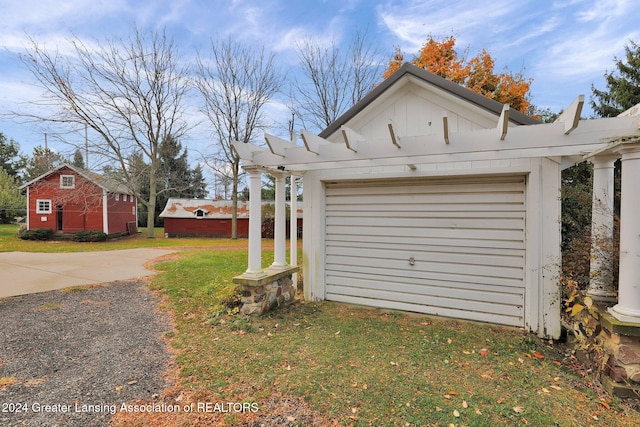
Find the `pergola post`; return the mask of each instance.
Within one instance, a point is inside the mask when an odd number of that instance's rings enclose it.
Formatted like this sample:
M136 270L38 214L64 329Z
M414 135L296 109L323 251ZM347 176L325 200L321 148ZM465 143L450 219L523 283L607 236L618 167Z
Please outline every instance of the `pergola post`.
M297 201L297 185L296 176L292 175L290 177L290 266L297 266L297 232L298 234L297 225L297 208L298 210ZM295 289L297 282L297 273L294 273L292 279Z
M591 159L594 167L593 178L592 217L591 242L590 280L587 294L597 300L615 302L616 292L613 286L614 277L612 252L618 249L614 247L614 163L618 156L599 156Z
M274 260L270 268L280 270L288 268L288 265L286 261L286 203L285 174L281 172L271 172L275 179L275 208L274 231Z
M618 303L608 311L617 319L624 322L640 323L640 222L638 218L640 214L640 191L638 191L638 183L640 183L640 145L630 144L623 144L619 152L622 156L621 201L621 213L619 282Z
M262 173L260 169L256 167L243 167L249 175L249 240L248 267L246 271L242 276L252 278L256 278L266 276L266 274L262 268L261 224L261 210L262 206L261 195L261 179Z

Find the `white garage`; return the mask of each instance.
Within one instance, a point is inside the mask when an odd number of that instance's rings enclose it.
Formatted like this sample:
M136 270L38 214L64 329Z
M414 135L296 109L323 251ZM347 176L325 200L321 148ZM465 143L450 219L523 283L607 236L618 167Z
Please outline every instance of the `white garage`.
M516 326L553 339L560 335L560 170L584 159L610 158L616 147L632 146L640 134L637 116L592 120L579 120L583 97L579 97L553 124L544 124L407 63L319 135L302 130L300 140L290 141L266 134L267 147L238 143L233 145L250 177L250 203L260 211L260 177L265 171L276 176L276 225L284 222L284 177L290 175L302 180L304 193L303 266L305 299L330 300ZM249 267L241 280L261 283L279 275L261 266L259 215L249 215L257 219L249 237ZM274 269L286 268L284 229L275 240ZM636 145L622 151L622 161L633 162L635 158Z
M426 179L402 181L366 181L326 183L326 299L331 300L498 323L524 327L525 269L525 176L496 176L459 179Z

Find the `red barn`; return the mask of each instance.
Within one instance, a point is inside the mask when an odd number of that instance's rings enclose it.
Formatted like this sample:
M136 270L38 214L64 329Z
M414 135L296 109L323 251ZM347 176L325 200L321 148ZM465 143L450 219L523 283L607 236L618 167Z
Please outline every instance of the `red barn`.
M232 201L217 200L170 198L160 216L164 221L164 231L166 236L171 237L203 236L210 237L231 237L232 207ZM248 237L248 222L249 214L246 202L238 201L237 222L237 237Z
M160 216L164 221L164 232L167 237L188 237L193 236L216 237L231 237L232 202L227 200L216 200L194 199L170 198ZM249 215L248 204L244 201L238 201L237 222L237 237L248 237ZM263 224L263 238L273 238L273 219L264 219ZM298 230L302 228L302 210L298 209ZM289 236L289 224L287 220L286 232ZM272 202L263 202L263 207L272 204Z
M127 227L137 224L137 199L124 185L102 176L67 164L63 164L25 184L21 188L26 189L27 199L27 229L49 228L60 234L69 234L85 230L98 230L110 235L126 234L131 230Z

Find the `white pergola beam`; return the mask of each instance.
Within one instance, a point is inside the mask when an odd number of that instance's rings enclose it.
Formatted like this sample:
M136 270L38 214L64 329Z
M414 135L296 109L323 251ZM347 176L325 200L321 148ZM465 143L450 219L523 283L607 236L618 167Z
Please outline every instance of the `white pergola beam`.
M510 107L508 104L504 104L498 123L497 128L500 133L500 140L503 141L506 137L509 125L509 117Z
M398 126L390 119L388 123L388 127L392 143L398 148L401 148L400 141L400 136L398 132Z
M527 126L516 126L509 129L510 141L507 146L497 138L495 129L487 129L455 133L455 144L442 144L442 135L423 135L402 137L402 151L391 144L387 135L367 141L367 145L361 145L359 152L346 153L342 144L326 143L318 156L301 147L297 147L287 150L287 157L276 156L268 150L254 153L252 159L254 163L269 167L285 166L289 170L294 170L300 173L311 170L364 166L370 166L375 163L380 165L432 163L446 159L461 161L484 159L494 156L506 158L569 156L581 155L608 147L612 139L640 137L638 126L638 117L631 116L582 121L579 128L568 135L564 135L564 123L543 124Z
M444 140L446 144L449 144L449 134L448 117L448 113L447 111L443 111L442 115L443 121L443 126Z
M315 154L318 155L320 154L320 147L324 145L330 144L328 141L316 135L305 130L301 130L301 136L303 140L306 150Z
M270 134L265 133L265 139L270 150L273 154L285 157L285 153L288 149L297 147L291 142Z
M254 155L261 153L267 152L266 148L259 147L249 143L244 143L237 141L235 141L230 144L240 159L251 162L253 161Z
M358 149L358 143L365 140L365 138L354 130L346 126L341 126L341 132L347 149L357 153Z
M567 109L558 116L555 122L559 122L564 123L564 134L568 135L578 127L580 120L580 116L584 103L585 99L584 95L579 95L570 105Z

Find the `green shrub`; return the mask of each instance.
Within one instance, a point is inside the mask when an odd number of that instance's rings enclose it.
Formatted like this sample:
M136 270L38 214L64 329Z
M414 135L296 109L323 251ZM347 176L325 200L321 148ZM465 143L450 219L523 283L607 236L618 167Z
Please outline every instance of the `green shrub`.
M49 240L53 237L54 231L50 228L42 228L29 230L20 228L18 235L21 239L26 240L33 240L44 241Z
M83 230L73 234L72 240L78 242L99 242L107 240L107 234L101 231L97 230Z

